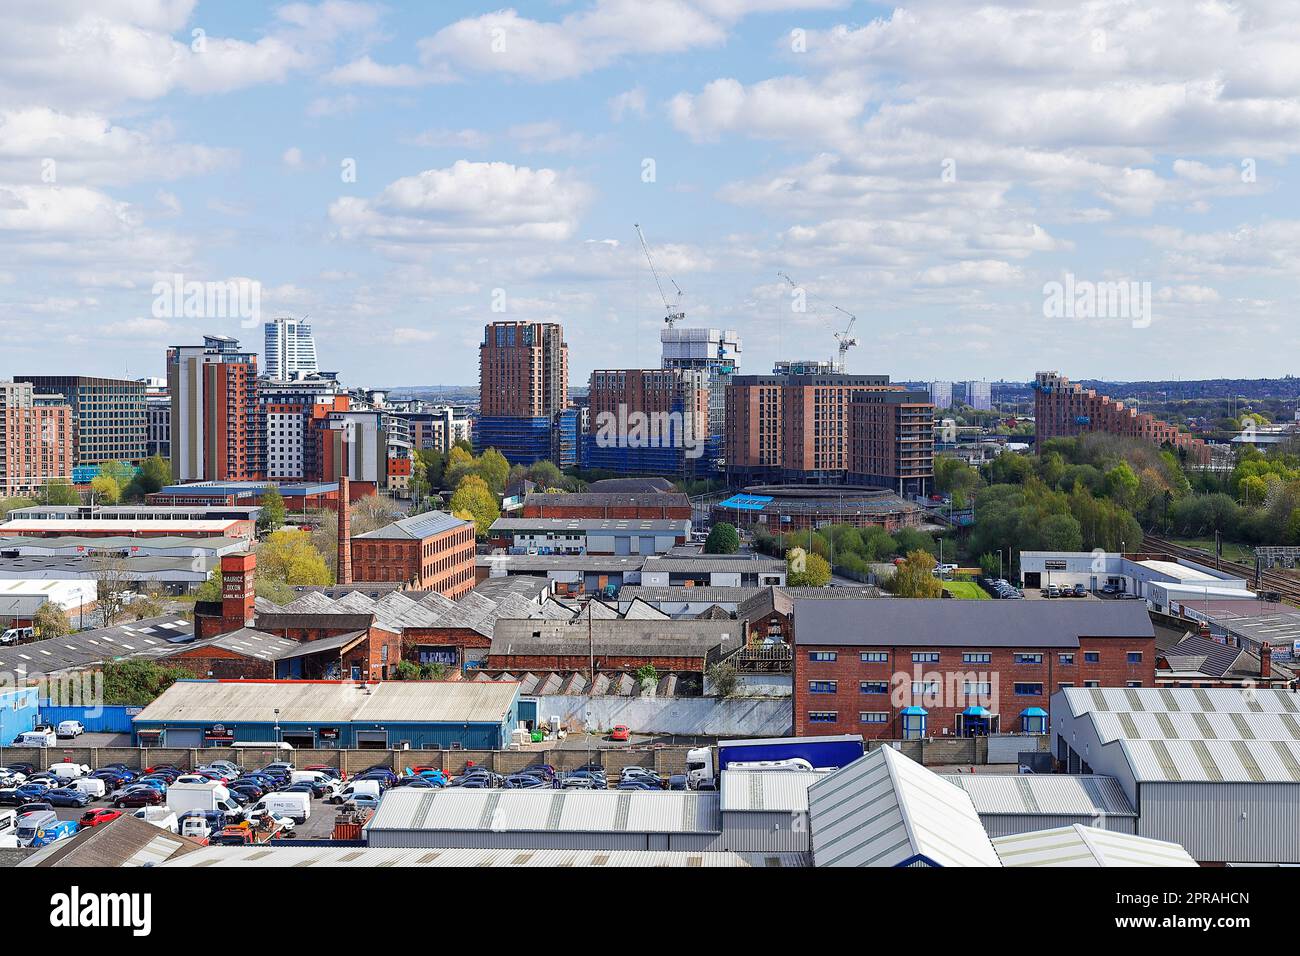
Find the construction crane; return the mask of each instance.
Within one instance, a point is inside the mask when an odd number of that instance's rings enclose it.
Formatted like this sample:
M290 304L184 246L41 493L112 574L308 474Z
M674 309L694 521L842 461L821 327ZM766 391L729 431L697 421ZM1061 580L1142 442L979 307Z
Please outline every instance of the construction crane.
M665 309L666 314L664 320L668 328L672 329L677 321L685 320L685 313L681 309L680 302L683 296L683 292L671 276L665 276L676 291L677 312L667 298L658 272L656 268L649 248L641 228L638 224L633 224L638 236Z
M849 348L857 346L859 341L850 335L852 329L856 321L856 316L844 309L836 305L831 305L833 309L848 317L849 321L843 332L835 332L834 336L837 341L838 351L838 361L832 367L840 371L844 371L846 355ZM801 291L797 283L786 272L777 272L778 276L782 278L796 291Z

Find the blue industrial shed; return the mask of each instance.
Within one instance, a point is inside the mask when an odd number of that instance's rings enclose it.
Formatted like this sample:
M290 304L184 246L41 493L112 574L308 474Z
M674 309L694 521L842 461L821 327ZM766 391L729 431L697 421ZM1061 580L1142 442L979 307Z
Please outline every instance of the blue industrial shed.
M394 681L364 684L348 681L178 681L133 720L136 742L143 746L196 748L246 742L285 742L299 748L391 749L505 749L519 720L519 684L510 682Z
M38 690L35 686L0 689L0 746L7 746L21 733L32 730L36 725L38 717Z

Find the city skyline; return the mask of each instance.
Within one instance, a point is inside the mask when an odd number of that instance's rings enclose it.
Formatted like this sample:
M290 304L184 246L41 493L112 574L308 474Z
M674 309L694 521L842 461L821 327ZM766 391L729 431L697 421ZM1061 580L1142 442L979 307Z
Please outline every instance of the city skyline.
M1064 368L1077 378L1141 379L1283 376L1300 340L1292 320L1300 222L1291 170L1299 79L1287 50L1296 33L1281 4L1202 8L1179 2L1066 4L1040 10L927 2L893 8L838 0L662 0L653 17L617 0L589 0L492 14L473 4L294 3L265 10L192 2L130 4L70 15L75 28L20 10L8 35L23 49L0 59L0 297L8 359L0 373L161 376L165 346L211 333L238 336L278 315L307 315L347 380L379 386L468 382L482 325L499 320L563 323L572 348L572 382L601 367L657 367L664 307L632 227L641 222L660 271L681 285L685 325L737 330L747 344L742 372L766 373L776 359L832 359L845 310L859 316L847 370L902 380L1030 379L1039 368ZM192 316L171 308L176 283L255 283L258 315ZM806 293L806 311L795 311L782 271Z

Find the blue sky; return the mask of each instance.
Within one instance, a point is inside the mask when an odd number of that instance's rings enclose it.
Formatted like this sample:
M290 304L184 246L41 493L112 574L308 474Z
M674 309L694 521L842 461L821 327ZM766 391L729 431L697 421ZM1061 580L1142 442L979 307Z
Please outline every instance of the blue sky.
M1296 280L1300 249L1293 156L1300 147L1300 32L1285 3L1098 2L988 5L952 0L891 7L827 0L556 0L501 8L469 3L221 3L186 0L52 1L8 16L0 54L0 373L163 374L163 349L215 331L261 342L236 316L174 317L156 314L154 285L179 273L186 281L259 283L262 315L310 315L322 363L356 385L473 383L482 324L504 316L563 322L575 385L593 368L657 365L662 309L632 228L640 221L662 267L683 287L688 323L739 329L745 371L767 371L775 358L831 358L840 306L859 316L848 368L909 379L1026 378L1047 367L1077 378L1191 378L1283 375L1297 370ZM1069 274L1081 282L1150 283L1149 319L1045 317L1043 285ZM808 293L809 309L796 313L781 270Z

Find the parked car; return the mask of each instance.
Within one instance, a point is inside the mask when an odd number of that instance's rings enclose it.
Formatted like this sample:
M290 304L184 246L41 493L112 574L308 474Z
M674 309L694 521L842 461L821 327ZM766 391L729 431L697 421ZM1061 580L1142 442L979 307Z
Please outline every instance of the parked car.
M622 791L634 790L643 791L651 791L663 789L645 779L630 778L621 780L614 789Z
M566 776L561 783L561 788L568 790L597 790L595 782L591 777L583 776Z
M161 805L165 804L165 798L161 792L153 788L145 786L137 786L116 798L112 804L117 808L134 808Z
M70 787L51 790L43 798L52 805L58 807L68 807L81 808L87 806L91 801L91 796L86 792Z
M80 818L79 823L81 827L92 827L111 822L123 815L121 810L105 808L88 809Z
M536 789L549 788L550 784L539 777L535 775L527 774L513 774L506 778L503 785L504 789Z
M1081 584L1076 584L1073 590L1074 597L1086 597L1088 592L1086 588Z
M366 793L354 793L343 806L343 810L373 809L377 808L382 798Z
M57 725L56 732L56 737L60 739L74 738L85 733L85 728L80 721L74 720L63 720Z
M625 742L630 740L630 732L628 726L619 724L614 726L611 730L608 738L612 741L621 741Z

